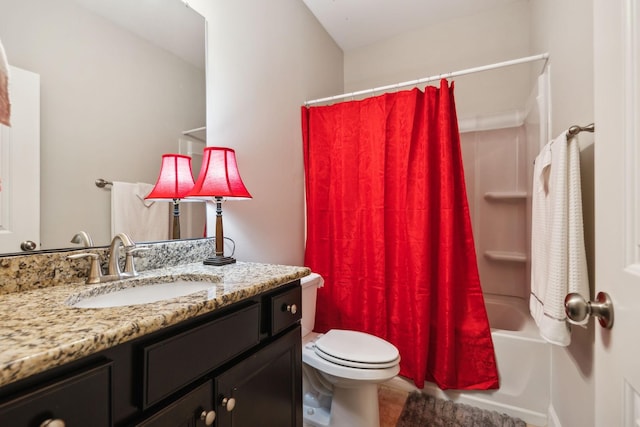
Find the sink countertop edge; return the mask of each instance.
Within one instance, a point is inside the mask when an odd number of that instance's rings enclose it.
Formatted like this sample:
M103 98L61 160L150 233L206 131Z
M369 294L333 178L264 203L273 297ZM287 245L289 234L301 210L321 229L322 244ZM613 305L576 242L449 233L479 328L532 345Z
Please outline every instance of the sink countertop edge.
M0 386L2 386L143 336L158 330L235 303L310 274L310 270L306 267L238 262L224 267L212 267L197 263L143 272L137 281L170 275L191 274L211 275L217 293L211 300L204 296L205 291L157 302L138 305L91 309L71 307L64 303L73 295L87 290L87 285L77 283L2 295L0 310L3 320L0 328Z

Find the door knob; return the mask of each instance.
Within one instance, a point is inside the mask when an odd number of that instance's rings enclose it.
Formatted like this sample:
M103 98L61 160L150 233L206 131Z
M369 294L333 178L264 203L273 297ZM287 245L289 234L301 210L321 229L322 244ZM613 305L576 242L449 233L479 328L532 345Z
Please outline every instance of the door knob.
M613 325L614 318L612 301L607 293L603 292L599 292L595 301L586 301L579 293L571 293L566 296L564 302L566 314L570 320L578 323L583 321L590 315L598 318L600 325L609 330Z
M24 251L32 251L36 249L37 245L34 241L29 240L22 242L20 245L21 250Z

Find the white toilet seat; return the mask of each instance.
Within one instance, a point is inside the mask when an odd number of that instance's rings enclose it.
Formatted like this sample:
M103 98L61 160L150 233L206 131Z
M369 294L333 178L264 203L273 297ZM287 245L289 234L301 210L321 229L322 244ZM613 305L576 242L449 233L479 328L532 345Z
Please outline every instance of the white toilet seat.
M333 332L330 331L314 340L306 342L303 346L302 354L304 363L326 374L341 378L364 381L384 381L394 377L399 373L399 353L393 361L387 359L398 350L391 344L374 336L353 331L339 331L332 339ZM368 338L381 341L384 345L379 342L373 344L375 348L379 343L383 348L382 352L362 354L356 350L354 358L366 359L365 361L356 361L338 357L334 354L329 354L322 351L317 344L324 342L323 348L333 349L333 338L353 338L357 334L367 335L367 337L358 337L368 341ZM343 347L341 352L339 344L335 352L339 355L345 355ZM367 359L375 361L382 360L382 362L372 363L366 363ZM322 340L326 335L330 335L330 340Z
M309 344L303 347L302 354L303 362L323 373L334 377L361 381L365 382L370 381L378 382L385 381L394 377L400 372L399 363L392 367L379 369L364 369L345 366L331 362L319 356L315 351L313 344Z
M380 369L391 368L398 365L400 358L398 349L388 342L378 337L368 334L355 331L334 329L319 337L315 342L315 352L322 358L329 361L343 366L361 369Z
M399 359L389 362L378 364L365 363L348 360L340 359L325 353L321 350L316 347L314 350L317 355L321 358L333 363L341 365L347 367L361 369L381 369L393 367L399 363Z

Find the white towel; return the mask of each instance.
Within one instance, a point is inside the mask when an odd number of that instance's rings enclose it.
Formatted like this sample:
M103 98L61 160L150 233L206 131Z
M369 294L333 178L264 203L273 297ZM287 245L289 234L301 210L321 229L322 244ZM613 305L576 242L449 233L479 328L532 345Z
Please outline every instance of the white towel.
M152 184L142 183L113 182L111 190L111 232L113 236L121 232L127 233L136 242L166 240L170 238L170 212L171 203L144 200L145 196L150 193L154 186Z
M0 40L0 124L10 126L11 106L9 95L9 66L2 42Z
M564 299L567 294L573 292L581 294L585 299L589 300L589 290L584 243L580 175L579 149L576 137L568 141L564 133L544 147L536 159L534 169L532 203L532 254L530 311L538 326L542 337L551 343L566 347L571 342L570 327L564 309Z

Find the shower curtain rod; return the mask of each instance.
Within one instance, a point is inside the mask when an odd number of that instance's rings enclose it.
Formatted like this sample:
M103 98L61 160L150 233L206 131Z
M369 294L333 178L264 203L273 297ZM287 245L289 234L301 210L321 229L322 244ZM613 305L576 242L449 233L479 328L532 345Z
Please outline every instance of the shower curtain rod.
M352 92L313 100L305 101L304 105L307 106L314 104L347 98L395 89L407 86L415 86L435 80L446 79L459 76L515 65L541 60L545 60L545 67L550 54L544 53L496 63L462 70L453 72L436 75L419 79L379 87Z

